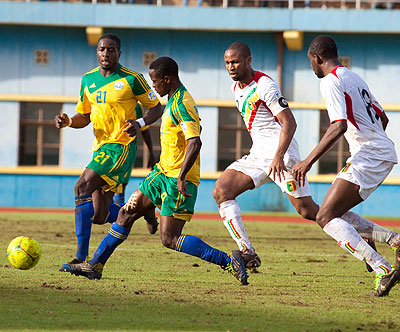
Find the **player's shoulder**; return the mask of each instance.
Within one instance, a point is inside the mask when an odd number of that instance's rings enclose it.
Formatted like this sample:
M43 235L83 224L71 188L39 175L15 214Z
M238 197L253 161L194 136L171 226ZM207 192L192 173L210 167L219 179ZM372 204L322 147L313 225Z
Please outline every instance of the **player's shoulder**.
M133 79L138 78L136 79L144 77L142 76L144 75L140 73L130 69L122 65L121 64L117 70L119 75L123 77L132 77Z
M277 83L275 82L273 78L266 74L261 72L257 71L253 79L258 85L260 87L277 87Z
M100 72L100 66L97 67L85 73L82 77L82 79L86 79L92 77L98 73Z

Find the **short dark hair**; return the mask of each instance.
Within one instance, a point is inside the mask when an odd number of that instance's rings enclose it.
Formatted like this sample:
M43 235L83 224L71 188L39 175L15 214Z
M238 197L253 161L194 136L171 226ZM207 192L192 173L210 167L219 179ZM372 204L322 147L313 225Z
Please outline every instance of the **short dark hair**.
M312 41L309 47L309 51L311 55L317 55L321 57L322 59L327 60L335 58L338 58L338 53L337 46L333 38L329 36L325 35L321 35L312 40Z
M247 57L251 56L251 52L249 47L246 43L239 41L237 41L233 43L226 49L229 50L234 50L239 52L243 57L247 58Z
M101 40L106 39L110 39L115 41L117 45L117 49L120 50L121 46L121 42L118 36L112 33L104 33L98 40L97 45L99 44Z
M177 64L172 58L164 56L156 59L150 64L149 69L151 69L155 71L157 76L161 78L165 76L168 76L178 78L178 66Z

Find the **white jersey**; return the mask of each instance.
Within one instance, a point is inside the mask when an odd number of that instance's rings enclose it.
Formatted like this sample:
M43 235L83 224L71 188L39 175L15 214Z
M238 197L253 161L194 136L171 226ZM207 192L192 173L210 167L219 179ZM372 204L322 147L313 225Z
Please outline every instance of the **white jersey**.
M241 90L237 81L232 85L232 89L235 99L237 107L242 116L249 133L252 139L253 144L250 151L251 154L255 154L264 159L273 159L278 146L281 129L281 125L276 117L280 112L289 107L288 103L282 96L278 86L274 80L268 76L262 73L257 71L251 82ZM293 139L287 151L287 155L299 158L297 142Z
M353 72L342 66L336 66L329 74L322 78L320 86L321 93L325 101L329 117L331 123L338 121L347 121L348 127L344 135L349 145L351 157L357 154L361 154L373 159L397 163L397 156L395 150L394 143L389 139L384 130L379 117L383 112L382 108L370 91L363 79Z

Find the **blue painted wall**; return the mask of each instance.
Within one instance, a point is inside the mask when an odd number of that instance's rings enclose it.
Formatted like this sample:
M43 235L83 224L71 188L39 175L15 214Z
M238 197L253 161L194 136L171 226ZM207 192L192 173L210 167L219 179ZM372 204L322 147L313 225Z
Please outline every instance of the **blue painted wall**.
M75 176L39 175L22 175L0 174L0 207L35 207L58 208L74 208L74 185L79 177ZM297 213L284 193L273 183L268 183L263 186L240 195L237 199L242 211L254 212L259 211L284 211L292 213ZM398 202L400 186L394 185L383 185L366 201L352 210L363 215L373 216L400 217L400 206ZM217 208L212 195L215 180L203 179L199 185L198 196L195 208L197 212L217 212ZM311 190L313 198L317 204L321 203L330 185L329 183L311 183ZM126 189L126 199L136 189L143 178L132 177Z

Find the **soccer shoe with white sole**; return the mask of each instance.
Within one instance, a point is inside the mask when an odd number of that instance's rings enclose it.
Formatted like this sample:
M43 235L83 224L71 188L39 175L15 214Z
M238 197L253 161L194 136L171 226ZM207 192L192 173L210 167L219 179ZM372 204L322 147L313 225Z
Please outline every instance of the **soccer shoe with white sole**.
M242 253L242 256L244 264L247 270L248 269L255 269L261 265L261 260L257 254L255 252L254 254Z
M83 263L83 261L76 257L74 258L69 262L67 263L66 264L75 264ZM58 272L67 272L64 267L64 263L58 270Z
M222 268L227 271L233 275L234 277L240 281L242 285L248 285L247 278L248 280L248 274L247 276L246 268L243 261L242 254L240 250L233 250L231 256L231 262L226 266Z
M395 263L391 272L385 275L380 273L376 276L375 283L375 291L368 295L382 297L388 295L390 291L396 284L400 282L400 248L396 248L395 252L396 256L395 259Z
M95 267L85 262L77 264L63 264L64 269L72 275L81 276L83 276L91 280L97 280L101 279L102 275L102 268L101 264L96 264L100 266Z

